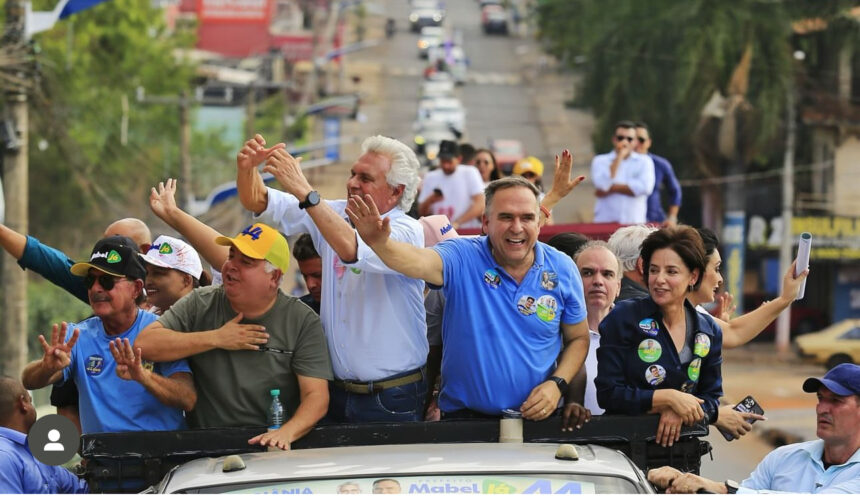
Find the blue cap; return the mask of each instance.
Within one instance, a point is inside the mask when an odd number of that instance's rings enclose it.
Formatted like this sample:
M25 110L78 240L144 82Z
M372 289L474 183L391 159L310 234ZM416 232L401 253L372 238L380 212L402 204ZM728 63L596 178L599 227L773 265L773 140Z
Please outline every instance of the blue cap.
M832 368L821 378L807 378L803 384L803 391L810 393L817 392L822 385L834 393L841 396L848 396L860 394L860 365L845 363Z

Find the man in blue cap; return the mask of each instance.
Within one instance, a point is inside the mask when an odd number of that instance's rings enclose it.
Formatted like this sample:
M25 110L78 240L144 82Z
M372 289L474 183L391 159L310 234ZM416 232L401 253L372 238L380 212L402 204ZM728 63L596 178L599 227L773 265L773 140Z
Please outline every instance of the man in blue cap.
M809 378L803 384L803 391L817 394L817 440L782 446L767 455L749 477L739 485L731 481L720 483L692 474L684 474L671 467L663 467L649 471L648 479L658 487L665 488L667 493L695 493L700 490L713 493L785 492L798 493L841 493L860 494L860 422L860 365L842 364L833 368L822 378Z

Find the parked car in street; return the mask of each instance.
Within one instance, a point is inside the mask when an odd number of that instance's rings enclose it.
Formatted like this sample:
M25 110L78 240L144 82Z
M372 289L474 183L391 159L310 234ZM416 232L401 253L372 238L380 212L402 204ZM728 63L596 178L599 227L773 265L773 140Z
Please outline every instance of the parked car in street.
M428 58L428 53L430 49L440 46L444 40L445 32L444 28L436 26L428 26L421 29L419 38L417 42L419 57L424 59Z
M484 34L498 33L507 35L509 31L508 22L509 17L507 11L500 5L491 4L486 6L482 10L481 20Z
M427 122L443 123L450 126L462 133L465 129L466 111L462 103L459 99L451 97L438 97L440 98L422 100L419 104L418 114L415 126L415 131L425 126Z
M421 8L412 11L409 16L410 27L412 32L419 32L423 27L432 26L441 26L444 20L445 15L444 11L438 8Z
M833 367L842 363L860 363L860 319L847 319L836 323L820 331L799 336L795 340L800 356L807 360L824 365L828 370Z

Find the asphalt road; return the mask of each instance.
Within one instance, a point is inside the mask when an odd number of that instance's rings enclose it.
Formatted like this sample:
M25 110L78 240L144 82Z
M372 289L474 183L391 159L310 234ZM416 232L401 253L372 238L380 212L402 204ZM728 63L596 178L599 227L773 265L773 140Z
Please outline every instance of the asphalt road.
M462 37L464 49L471 62L468 83L455 91L467 109L467 133L464 140L483 147L490 138L514 138L523 141L527 152L539 156L548 142L558 141L558 137L549 138L541 134L552 121L540 117L547 111L539 112L542 97L531 94L534 86L525 83L521 64L533 64L532 58L539 56L535 42L512 36L484 35L480 30L478 3L468 0L449 0L446 26ZM729 443L714 429L709 439L713 447L713 461L707 455L703 459L702 474L717 480L744 479L772 448L763 435L766 431L787 433L790 438L807 440L815 438L814 395L803 394L799 389L805 377L823 374L823 369L788 360L778 360L770 347L755 345L726 353L723 371L725 394L730 401L737 401L751 393L764 408L769 420L755 425L753 433ZM388 0L379 3L385 7L386 14L394 18L398 28L395 36L376 47L356 53L351 59L364 79L361 90L370 97L362 111L366 116L366 121L347 125L359 136L381 133L412 143L412 123L415 119L421 74L426 62L418 58L417 35L408 31L409 6L407 0ZM345 171L339 171L335 180L340 195ZM581 128L582 139L590 136L590 129Z

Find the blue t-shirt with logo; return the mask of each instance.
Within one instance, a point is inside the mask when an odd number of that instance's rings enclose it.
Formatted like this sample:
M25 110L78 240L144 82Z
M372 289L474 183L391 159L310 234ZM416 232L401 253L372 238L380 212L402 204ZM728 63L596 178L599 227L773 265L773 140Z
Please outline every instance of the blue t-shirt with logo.
M139 310L134 324L122 334L112 336L107 334L99 317L91 317L79 323L69 325L69 338L75 328L80 330L79 339L72 349L70 365L63 370L63 381L73 380L78 388L81 426L84 434L104 432L179 430L186 426L182 410L162 403L150 393L138 382L119 378L115 373L116 363L110 351L109 343L117 338L128 338L132 345L141 330L158 318L155 314ZM192 372L184 359L179 361L154 363L144 360L144 365L165 378L180 372Z
M499 267L492 255L488 237L458 238L437 244L434 248L443 260L443 292L446 298L442 334L443 341L442 384L439 399L440 409L444 412L469 409L497 416L504 409L519 409L534 387L547 380L555 368L562 345L561 324L578 324L587 318L580 273L570 257L541 242L536 243L534 263L520 284Z

